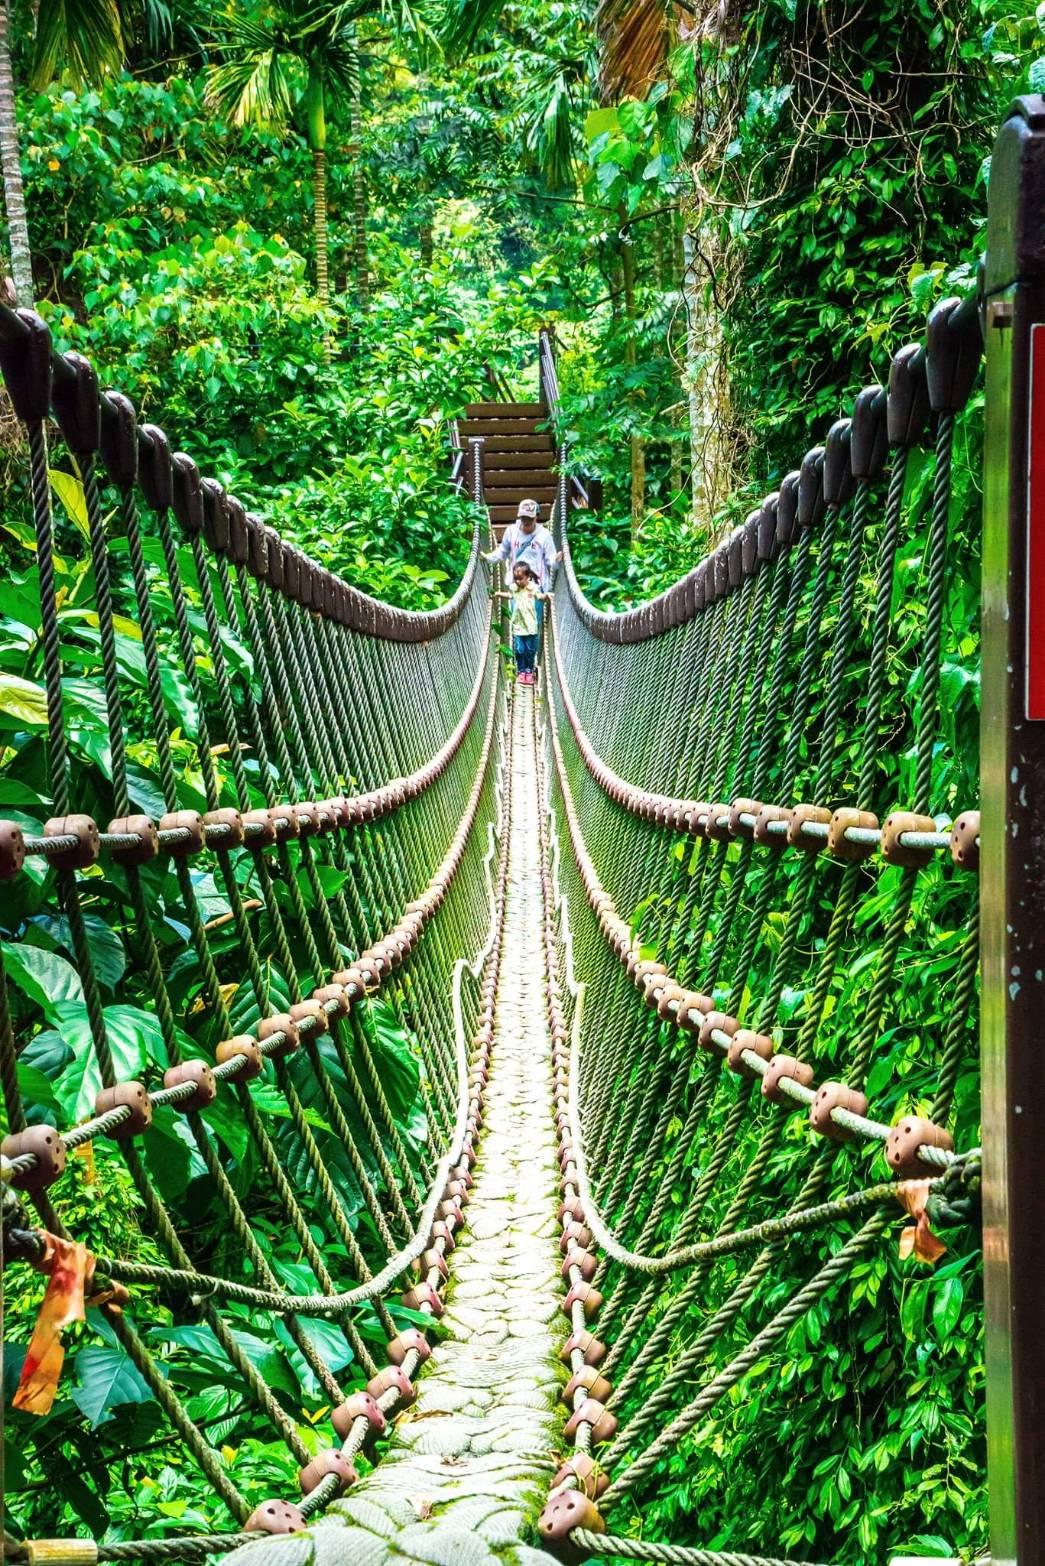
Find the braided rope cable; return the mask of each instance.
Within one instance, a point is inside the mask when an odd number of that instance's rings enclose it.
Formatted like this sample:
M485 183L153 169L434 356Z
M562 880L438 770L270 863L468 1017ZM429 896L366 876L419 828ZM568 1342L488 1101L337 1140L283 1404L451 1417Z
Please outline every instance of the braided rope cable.
M745 1346L660 1433L641 1455L613 1480L603 1499L607 1510L619 1498L648 1478L662 1459L716 1402L742 1379L768 1349L778 1342L802 1315L837 1282L846 1277L856 1263L880 1237L886 1220L876 1213L787 1302ZM613 1448L607 1458L607 1464L624 1454Z
M632 783L617 773L597 753L581 721L561 659L561 654L556 647L556 663L563 706L587 770L605 793L626 810L643 820L662 823L672 830L703 838L709 821L708 807L697 809L691 799L657 792ZM950 832L939 831L934 833L912 832L901 834L898 840L903 847L938 850L947 849L951 842ZM742 812L734 823L727 814L718 815L714 824L737 840L748 841L756 820L750 813ZM842 836L853 844L881 846L882 828L848 827ZM814 821L802 823L801 836L812 842L826 840L828 830ZM778 830L769 829L778 847L786 837L786 823ZM832 708L832 723L837 722L838 704L836 700ZM806 676L811 681L813 668L811 663ZM913 809L920 813L918 802ZM822 594L826 598L826 582Z
M586 984L575 975L573 923L561 876L562 849L558 833L556 815L545 791L543 810L550 842L549 875L567 986L575 1002L569 1035L568 1108L571 1144L577 1169L577 1189L585 1214L584 1222L605 1255L636 1271L651 1275L670 1273L698 1262L733 1253L822 1226L834 1226L841 1217L857 1216L879 1208L900 1204L913 1182L897 1181L872 1186L733 1232L720 1233L710 1240L672 1249L662 1255L641 1254L622 1245L603 1219L590 1181L580 1105L581 1051ZM929 1180L930 1189L943 1190L945 1182L941 1176ZM547 732L553 757L555 746L554 728L549 721ZM609 1323L604 1312L600 1322L604 1330Z
M724 1552L651 1541L636 1540L603 1534L580 1528L573 1531L572 1538L578 1548L596 1555L629 1560L654 1562L661 1566L810 1566L810 1563L743 1552Z
M99 1256L98 1269L122 1281L133 1281L195 1293L205 1298L234 1300L264 1308L315 1316L338 1315L351 1306L370 1301L385 1291L423 1253L448 1171L459 1160L463 1121L459 1094L457 1124L449 1149L441 1158L410 1241L398 1249L372 1278L348 1290L312 1295L299 1295L285 1291L260 1289L190 1269L171 1269ZM482 778L488 765L496 729L497 687L493 685L489 700L480 771L473 789L473 807L462 820L457 837L432 884L452 878L478 809Z
M665 992L674 982L661 966L651 967L632 938L630 929L620 916L602 885L585 842L567 774L556 722L553 714L549 728L568 831L589 903L597 911L605 939L615 945L620 963L627 968L635 985L651 1005L659 1006ZM887 1140L889 1127L843 1108L832 1110L832 1118L838 1125L863 1137L881 1142ZM810 1105L816 1096L814 1088L786 1078L783 1091L793 1105ZM681 1027L693 1001L667 998L662 1019ZM958 1156L939 1148L926 1146L919 1151L924 1160L944 1169ZM748 1050L743 1055L743 1064L758 1076L766 1073L769 1063ZM723 1052L729 1049L730 1035L715 1029L708 1040Z

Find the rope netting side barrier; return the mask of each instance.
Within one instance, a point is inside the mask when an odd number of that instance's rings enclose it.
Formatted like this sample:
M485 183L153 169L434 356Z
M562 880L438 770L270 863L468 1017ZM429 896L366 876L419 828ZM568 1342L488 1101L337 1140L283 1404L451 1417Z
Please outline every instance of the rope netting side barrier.
M576 1453L561 1472L541 1521L546 1541L611 1558L720 1562L841 1553L835 1538L860 1526L860 1559L876 1554L857 1499L811 1515L812 1473L799 1468L774 1496L769 1537L762 1475L779 1474L778 1431L788 1430L790 1393L821 1355L836 1428L825 1423L819 1475L844 1466L847 1439L866 1432L857 1353L848 1372L830 1369L864 1303L890 1291L897 1321L912 1275L977 1217L980 1170L975 1005L979 948L976 717L978 517L970 522L955 490L955 454L969 439L962 416L976 387L982 344L976 301L947 299L931 312L926 339L895 354L888 388L868 386L792 474L710 556L660 598L621 615L601 614L584 597L566 551L546 648L548 848L557 925L549 973L564 1206L577 1320L571 1342ZM643 1507L655 1498L657 1527L691 1513L690 1464L713 1468L739 1449L721 1474L735 1515L715 1522L715 1549L690 1550L648 1539ZM764 1422L738 1438L746 1398L758 1398Z
M477 533L463 582L441 610L412 615L370 599L306 556L183 455L118 392L102 392L87 359L53 351L46 324L30 311L0 312L0 367L28 439L46 732L19 749L19 764L45 778L46 820L13 810L0 825L0 870L21 937L4 945L7 964L20 962L43 918L59 931L76 973L73 995L43 998L48 1029L0 975L0 1073L8 1132L3 1142L4 1260L35 1269L64 1291L65 1322L90 1317L126 1403L153 1405L159 1440L176 1438L207 1481L194 1529L172 1507L135 1520L132 1538L65 1542L78 1558L201 1558L257 1536L294 1530L356 1479L429 1355L455 1230L464 1220L489 1040L489 993L502 891L491 877L503 792L503 712ZM119 1189L141 1223L137 1256L90 1254L75 1232L78 1181L117 1158L126 1171ZM300 1496L272 1495L242 1481L222 1442L234 1427L267 1434L299 1468ZM28 1426L53 1400L62 1351L44 1309L27 1352L9 1417ZM70 530L52 513L52 463L65 459L82 482L85 593L72 602L63 580ZM80 712L85 700L104 703L105 744L85 753ZM131 964L118 990L106 962L110 930L127 947Z
M931 1530L937 1490L979 1504L988 1431L994 1560L1037 1561L1043 1534L1040 1127L1045 620L1045 340L1045 99L1014 107L992 166L991 241L979 301L948 299L799 464L706 559L654 601L619 615L596 610L575 576L564 516L574 497L561 430L557 514L564 561L545 618L540 696L506 697L477 533L459 588L437 612L402 613L345 584L199 468L76 354L56 353L41 317L0 307L0 368L26 439L31 517L8 588L27 648L18 723L6 721L0 799L0 1074L4 1306L28 1337L25 1357L5 1366L5 1418L22 1469L9 1494L4 1557L63 1566L106 1560L204 1560L238 1548L295 1566L368 1536L375 1559L400 1558L394 1524L359 1491L309 1526L377 1463L447 1330L472 1334L473 1374L566 1409L564 1450L536 1531L555 1558L714 1566L855 1566L904 1549L950 1550ZM470 1286L512 1302L469 1315L468 1254L442 1329L451 1256L476 1182L513 1176L476 1164L481 1126L521 1100L488 1092L502 958L539 874L543 899L531 996L548 1023L559 1171L557 1229L536 1215L541 1278L563 1282L526 1324L547 1331L536 1383L515 1388L509 1329L527 1294L503 1257ZM510 1493L491 1537L419 1540L417 1559L538 1559ZM978 734L980 541L984 554L983 929ZM535 800L512 799L512 735L537 754ZM42 1539L23 1519L75 1514L92 1537ZM437 1463L492 1455L459 1433L417 1455ZM168 1451L166 1474L133 1493L138 1452ZM979 455L982 324L987 323L986 457ZM526 1472L553 1471L542 1424ZM978 1522L953 1552L984 1566ZM436 1503L412 1492L395 1513L429 1519ZM983 1132L977 1044L983 955ZM473 444L470 483L481 497L481 443ZM508 832L535 834L509 865Z

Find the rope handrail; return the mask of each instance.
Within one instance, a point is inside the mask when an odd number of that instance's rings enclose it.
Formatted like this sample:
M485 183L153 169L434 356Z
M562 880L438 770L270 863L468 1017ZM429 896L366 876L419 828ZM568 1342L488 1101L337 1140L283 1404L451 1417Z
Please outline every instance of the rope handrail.
M254 1504L192 1416L174 1365L154 1353L128 1312L128 1288L112 1277L112 1303L101 1304L119 1345L219 1500L250 1536L321 1509L352 1478L350 1459L390 1409L412 1397L412 1377L430 1350L423 1333L397 1319L387 1292L408 1268L416 1277L401 1299L417 1320L437 1315L451 1237L463 1216L483 1092L463 1071L460 1040L485 1013L475 965L461 967L460 951L492 952L480 827L499 811L491 763L500 695L475 528L469 567L450 602L429 615L406 615L353 589L283 539L137 417L121 393L101 393L88 360L52 353L45 323L28 311L0 316L0 365L27 435L41 607L47 772L54 815L42 835L6 832L4 873L36 851L66 918L97 1081L94 1112L64 1133L27 1117L18 1086L16 1031L27 1027L24 1000L13 1017L0 970L0 1072L10 1131L3 1148L5 1254L47 1268L62 1243L65 1157L105 1133L117 1144L160 1258L149 1279L177 1280L167 1297L207 1326L244 1397L301 1466L303 1501ZM74 771L65 685L66 629L58 612L48 450L52 416L83 484L111 777L110 831L71 811ZM92 909L99 853L118 862L136 963L135 1000L148 996L163 1044L143 1051L140 1077L162 1072L161 1086L121 1080L85 918ZM317 1468L294 1419L244 1350L231 1324L260 1297L281 1316L343 1446ZM199 1263L195 1224L152 1160L154 1114L177 1109L231 1243L226 1292ZM251 1224L252 1192L237 1176L241 1155L205 1113L224 1084L224 1111L256 1158L267 1209L280 1215L307 1275L290 1286ZM379 992L416 1065L402 1086L424 1106L423 1139L386 1090L375 1011L357 1003ZM161 949L153 922L157 900L171 912L200 973L199 1003L186 1015L172 988L170 944ZM134 814L128 748L143 717L166 814ZM117 655L117 610L140 628L145 693L131 695ZM188 853L207 847L227 911L210 919ZM206 812L188 809L171 736L193 748ZM172 658L192 702L195 732L183 738L163 677ZM304 1330L310 1316L326 1315L346 1346L341 1356ZM120 550L116 552L101 498L106 483L116 492ZM374 1322L389 1344L384 1370L371 1348ZM248 1086L264 1070L282 1108ZM171 863L164 881L143 879L162 851ZM36 1203L43 1228L30 1223L17 1197ZM165 574L157 579L146 538L161 550ZM473 1035L473 1057L482 1061L490 1039ZM230 990L254 1009L232 1010ZM207 650L205 684L195 637Z
M565 565L547 621L549 832L564 832L552 855L558 982L551 1004L569 1277L584 1311L571 1342L574 1456L561 1469L540 1522L544 1539L600 1550L605 1526L684 1453L699 1460L696 1434L808 1312L839 1296L856 1265L879 1252L893 1211L909 1215L901 1243L934 1255L932 1223L959 1226L975 1215L982 1161L973 1126L950 1127L975 990L978 929L967 877L938 877L941 849L962 869L976 869L980 843L977 811L927 812L956 788L940 733L940 666L966 628L945 624L955 420L970 396L980 357L975 305L950 299L933 309L925 347L906 347L894 359L889 391L871 386L744 526L663 595L622 615L600 615L579 589L562 518ZM923 950L926 890L943 884L961 913L947 954L952 981L921 1042L940 1062L930 1105L891 1072L868 1082L877 1051L888 1038L900 962ZM922 470L921 445L929 444L924 618L905 657L915 710L897 700L889 637L909 473ZM839 1018L842 953L860 954L871 896L877 896L874 960ZM776 1171L804 1145L783 1129L795 1108L809 1116L808 1167L795 1169L781 1212ZM865 1163L868 1146L884 1151L894 1182L876 1184ZM875 814L885 777L914 807ZM892 755L911 756L909 786L882 763L886 734ZM869 1109L884 1080L889 1124ZM675 1545L656 1543L649 1558L675 1559ZM874 538L874 577L863 569L867 539ZM771 1292L782 1268L790 1280L785 1293Z
M17 410L55 417L75 452L85 434L93 434L104 465L115 483L127 478L139 483L149 504L172 505L187 533L201 535L211 550L247 567L294 601L362 634L395 641L425 641L444 634L456 622L469 595L478 564L480 542L477 522L465 571L450 598L436 610L414 611L397 608L368 594L318 563L256 514L250 512L216 480L203 477L190 457L174 449L164 430L153 424L138 425L132 402L122 392L98 391L98 378L89 361L75 351L63 353L52 347L50 327L35 311L0 304L0 366ZM101 420L95 434L90 423Z
M582 589L573 564L568 537L563 536L564 575L572 602L585 628L599 640L631 646L658 637L686 623L741 589L745 580L757 574L782 551L796 545L802 531L817 525L829 500L824 493L824 463L842 455L847 463L851 421L844 421L847 428L833 430L835 452L817 446L807 453L801 470L796 469L738 526L692 569L662 592L629 610L614 612L597 610ZM944 300L934 308L933 347L940 362L940 385L955 368L965 377L960 402L968 396L967 360L975 368L980 352L976 297ZM894 357L894 378L889 390L896 411L890 425L889 442L903 449L918 439L926 409L918 406L912 383L925 374L925 355L922 347L912 344ZM860 419L884 418L886 395L881 387L868 387L861 395ZM886 443L873 429L862 437L862 459L872 458L876 472L881 470ZM841 487L831 487L835 505L845 495ZM881 404L875 415L870 412L876 400Z
M884 826L846 825L844 821L860 812L854 804L831 807L812 801L797 808L753 800L737 800L727 804L706 804L662 794L626 781L600 758L581 723L562 665L557 639L552 641L556 675L563 706L587 769L602 790L618 804L645 821L693 836L720 840L751 840L777 849L787 846L805 850L819 844L844 855L846 844L857 850L879 851L887 862L903 863L923 857L926 864L937 850L948 849L953 862L963 870L979 869L979 811L956 811L953 825L947 831L905 826L914 818L914 811L892 811Z
M478 804L478 786L473 786L473 794L451 846L426 889L408 906L403 918L376 943L359 954L350 968L329 974L313 993L314 1011L294 1018L292 1023L259 1037L247 1033L236 1036L246 1047L209 1070L214 1082L245 1080L250 1075L253 1050L263 1057L277 1056L296 1046L297 1039L326 1032L330 1019L345 1015L351 1007L379 991L384 980L401 965L423 936L445 890L457 872ZM113 1135L140 1111L125 1104L82 1123L58 1138L66 1152L86 1145L98 1135ZM150 1108L191 1106L199 1088L193 1081L148 1094ZM7 1182L38 1167L38 1156L28 1153L14 1159L0 1159L0 1177ZM477 785L488 765L497 699L496 685L491 681L484 749ZM344 1301L345 1306L373 1296L365 1292ZM249 1290L226 1296L244 1300L254 1298Z
M488 671L485 659L479 664L472 690L453 732L429 760L409 775L394 778L375 789L328 800L282 801L261 811L246 812L231 811L215 812L224 818L216 821L191 812L183 813L195 817L189 825L164 827L162 818L138 817L142 830L97 832L90 817L78 816L76 832L39 837L23 833L15 822L0 822L5 838L6 861L0 867L0 880L18 873L27 858L57 859L79 851L95 829L98 848L115 856L131 853L151 858L155 849L192 858L200 849L225 847L256 840L265 844L315 833L336 833L386 817L418 797L441 777L457 752L476 713Z
M604 937L646 1003L660 1019L698 1036L701 1049L721 1052L735 1073L767 1078L772 1056L757 1053L755 1047L736 1047L747 1038L757 1047L757 1036L739 1029L737 1020L715 1010L709 997L681 988L678 980L659 963L643 956L642 949L598 878L584 839L564 764L559 738L553 719L549 729L565 819L587 899L596 914ZM636 1259L615 1241L592 1208L589 1188L584 1206L594 1228L601 1227L608 1254L648 1271L669 1271L697 1258L688 1248L680 1260L664 1265L668 1258L641 1257ZM838 1105L828 1109L828 1123L870 1141L888 1144L894 1128ZM789 1109L816 1104L819 1093L811 1076L802 1080L787 1074L775 1074L775 1103ZM946 1169L958 1161L958 1156L943 1146L917 1145L912 1158L939 1169ZM575 1154L583 1185L587 1183L578 1112ZM825 1126L814 1121L814 1129L824 1132ZM973 1149L965 1157L976 1157L980 1149ZM576 1095L570 1105L576 1108Z
M261 1308L310 1316L340 1315L347 1307L364 1302L386 1291L427 1246L436 1214L435 1209L450 1169L460 1162L467 1130L468 1082L459 1075L458 1117L450 1151L442 1156L431 1184L422 1217L407 1245L401 1248L368 1283L335 1295L309 1295L259 1289L222 1277L195 1271L156 1267L98 1255L96 1272L123 1282L138 1282L177 1292L189 1291L200 1297L232 1300ZM489 845L483 864L492 914L487 940L473 960L458 958L453 970L452 997L459 1062L467 1059L463 1038L464 1027L461 998L461 977L466 970L475 978L489 957L496 937L498 893L492 882L491 868L498 839L504 832L488 822ZM29 1160L0 1160L0 1178L9 1181L13 1172L33 1167ZM18 1248L40 1241L38 1231L14 1232ZM258 1045L261 1053L269 1053L270 1039ZM380 974L367 994L380 987ZM346 985L346 993L354 994L354 985ZM70 1133L63 1138L68 1149ZM79 1126L76 1135L87 1129Z

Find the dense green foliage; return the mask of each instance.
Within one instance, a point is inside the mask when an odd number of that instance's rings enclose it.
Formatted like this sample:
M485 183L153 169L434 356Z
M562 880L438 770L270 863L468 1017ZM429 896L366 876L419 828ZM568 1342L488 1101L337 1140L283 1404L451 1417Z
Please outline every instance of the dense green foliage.
M723 33L675 39L667 78L642 99L599 105L589 4L509 5L457 50L441 6L422 7L431 37L364 20L358 45L368 91L363 132L370 301L362 308L348 112L332 103L326 140L332 300L317 303L308 107L290 106L280 125L229 127L205 96L216 52L210 13L189 7L91 86L51 74L19 96L19 123L38 299L60 345L78 346L208 471L363 588L409 607L430 606L453 588L468 550L473 509L447 485L449 420L488 390L487 365L533 396L537 326L556 322L565 421L576 463L604 476L606 509L575 531L575 556L593 598L622 605L666 584L796 461L859 383L885 377L889 356L941 294L971 288L985 210L985 158L1004 102L1045 75L1037 14L988 0L815 6L786 1L740 7ZM885 1259L869 1264L850 1294L794 1331L785 1360L755 1370L761 1390L708 1422L645 1517L648 1532L702 1543L826 1550L829 1528L775 1530L775 1493L791 1463L806 1477L797 1509L831 1519L854 1563L901 1545L946 1554L983 1537L973 1425L980 1414L972 1240L935 1273L907 1283L899 1321L878 1298ZM94 1316L75 1343L67 1389L6 1473L17 1527L36 1533L133 1531L139 1510L167 1517L171 1529L212 1525L192 1468L171 1455L157 1412ZM2 932L27 1096L67 1123L89 1103L83 1005L50 875L38 868L5 893ZM35 827L49 812L34 558L19 436L4 424L4 594L0 636L0 801L4 813ZM63 631L79 665L68 681L76 806L108 820L112 766L99 701L100 653L75 475L58 474ZM125 1071L164 1063L134 957L133 913L118 873L92 880L89 929ZM201 1335L176 1340L159 1328L178 1387L233 1461L288 1484L286 1454L253 1440ZM727 483L712 512L693 514L688 395L707 345L687 343L686 318L698 295L723 322L718 402ZM917 1031L939 1021L938 975L952 966L961 915L927 877L934 958L905 970L905 1024L890 1043L888 1074L910 1084L900 1109L922 1101ZM102 1149L70 1174L82 1238L142 1259L155 1254L120 1159ZM952 753L971 759L938 808L970 803L975 793L975 646L966 644L944 674ZM411 1041L375 1006L369 1021L406 1129L421 1133ZM976 410L966 421L957 500L970 571L955 582L949 622L968 625L976 548ZM322 1404L305 1362L254 1337L244 1345L305 1426ZM172 1115L149 1146L161 1190L189 1202L200 1173ZM171 657L164 678L181 729L176 756L187 804L200 796L192 755L197 719ZM168 916L176 891L156 872L148 900L176 962L186 936ZM154 749L132 748L133 802L158 814ZM186 1038L209 1044L188 960L176 996ZM144 705L140 634L128 614L119 634L120 667ZM245 1187L253 1176L241 1127L232 1114L216 1128ZM15 6L14 70L26 82L33 62L28 5ZM35 1279L7 1298L9 1331L19 1341L37 1294ZM274 1229L261 1237L279 1273L294 1282L295 1247ZM846 971L839 1012L856 1011L869 968L861 956ZM847 1455L816 1471L825 1426L846 1431ZM683 231L698 235L704 260L684 295ZM153 539L157 613L168 650L172 619ZM898 602L908 650L918 634L915 593ZM920 527L909 538L904 574L917 582L924 539ZM916 689L902 654L893 673L897 701ZM906 798L911 760L902 756L886 784ZM210 696L207 646L194 599L201 677ZM975 1121L974 1084L962 1083L961 1128ZM215 921L229 909L214 885L199 888ZM780 1189L793 1177L786 1145L772 1173ZM231 638L225 655L249 679L249 660ZM860 1360L866 1401L858 1408L851 1369ZM635 452L644 468L635 525Z
M975 1560L987 1539L980 1234L959 1225L944 1231L948 1253L934 1269L899 1259L894 1226L846 1281L815 1306L679 1444L638 1499L642 1532L677 1539L699 1518L694 1537L706 1546L857 1565L905 1553ZM864 1085L875 1116L892 1125L906 1114L931 1114L940 1050L954 1002L956 976L976 889L938 863L921 874L899 948L896 975ZM687 971L704 979L717 953L715 1005L755 1026L785 932L801 864L754 857L744 877L739 913L723 951L718 930L741 851L734 843L698 957L686 957ZM955 530L944 618L946 635L933 813L948 820L978 793L978 530ZM850 1068L901 884L900 869L868 870L809 1054L817 1080L851 1079ZM919 701L931 461L916 463L907 490L906 533L895 579L883 735L906 735ZM713 1376L810 1276L810 1261L827 1262L853 1230L846 1223L783 1253L734 1326L709 1347L703 1374ZM810 1007L843 869L824 873L790 962L773 1029L777 1048L792 1052ZM794 1116L781 1131L744 1215L745 1223L775 1217L802 1186L814 1156L803 1116ZM676 972L690 937L683 921L673 957L660 943L710 846L675 848L680 875L671 896L639 905L634 920L650 950ZM866 662L857 660L846 676L843 733L830 799L853 800L861 761ZM979 1140L978 1032L975 1015L963 1019L964 1048L949 1123L959 1148ZM768 1122L752 1110L707 1200L703 1224L713 1233L746 1174ZM879 811L915 795L915 754L906 744L878 748L872 790ZM680 1183L679 1203L689 1195L744 1084L726 1082ZM738 1008L733 986L748 921L768 874L776 879L751 978ZM751 1258L742 1254L714 1267L697 1319L702 1324L742 1281ZM865 1148L852 1160L839 1158L826 1188L835 1196L878 1178L882 1160ZM862 637L867 637L879 518L872 521L859 590ZM977 514L968 456L961 445L953 517ZM815 740L801 754L793 798L814 798ZM816 677L808 733L816 737L829 688L825 667ZM782 744L767 777L766 798L781 799ZM653 1371L621 1411L625 1419L658 1384ZM679 1062L693 1068L691 1042L674 1042ZM676 1215L669 1210L661 1224L660 1243L667 1248ZM673 1155L682 1129L679 1123L666 1136L665 1161ZM798 661L779 704L786 714ZM681 1349L697 1331L681 1327L676 1341ZM703 906L697 903L689 927L702 927ZM834 613L825 622L822 645L828 645ZM805 610L795 636L803 644Z
M170 1444L160 1407L97 1311L75 1334L60 1398L48 1417L12 1413L5 1426L8 1513L27 1534L47 1534L84 1522L96 1533L134 1531L136 1517L157 1512L173 1528L222 1526L224 1507L200 1492L198 1472ZM2 956L20 1050L18 1087L35 1116L66 1127L90 1116L100 1081L68 920L56 902L56 871L33 861L4 893ZM101 989L106 1031L119 1079L154 1077L170 1063L136 936L140 915L124 870L110 862L83 882L82 904L92 961ZM282 1444L257 1441L240 1382L205 1323L174 1327L168 1310L144 1289L135 1312L154 1321L147 1338L189 1409L245 1480L287 1488L297 1473ZM77 804L103 823L113 816L112 756L100 675L93 574L82 553L75 490L72 503L55 563L62 592L60 622L70 672L63 681ZM51 811L46 761L44 697L36 681L38 596L36 564L10 574L5 586L0 692L5 753L0 799L5 816L38 833ZM57 1193L69 1230L100 1254L163 1260L119 1151L103 1139L74 1157ZM174 864L165 858L141 874L145 914L156 933L183 1054L211 1058L221 1023L207 1000ZM237 1246L184 1117L159 1109L143 1146L148 1173L166 1204L191 1222L196 1262L222 1271ZM181 807L206 808L195 747L200 717L175 651L173 612L158 538L146 540L153 608L164 653L162 672ZM425 1140L426 1126L415 1043L390 1007L374 1000L362 1018L392 1113L408 1145ZM281 1323L241 1310L241 1345L305 1430L326 1403L315 1376ZM250 985L242 983L242 958L224 882L196 868L190 874L234 1032L256 1033L260 1010ZM128 733L150 735L145 663L124 552L116 547L116 643ZM204 1112L232 1188L242 1197L259 1183L258 1157L242 1108L229 1092ZM343 1204L355 1225L369 1223L344 1147L328 1125L314 1074L297 1070L299 1092L314 1136L341 1187ZM275 933L258 896L256 862L243 853L236 872L273 1004L285 1009L289 998ZM268 1212L255 1204L255 1234L276 1276L296 1291L316 1286L274 1198ZM38 1278L21 1269L7 1281L5 1374L14 1389L40 1290ZM165 809L152 737L130 745L127 776L133 805L156 818ZM290 1169L303 1155L274 1082L263 1079L250 1094L282 1159ZM178 559L199 651L196 670L212 722L217 705L213 666L189 551L183 548ZM255 680L250 652L232 631L223 632L223 656L245 699ZM320 1320L308 1328L332 1368L349 1366L352 1352L337 1327ZM341 1108L357 1128L360 1112L335 1061L331 1067ZM299 982L309 984L310 960L299 932L290 950ZM296 855L291 866L307 909L315 909L311 883ZM323 889L332 897L349 873L324 866ZM221 747L215 757L224 800L235 801ZM383 1327L374 1314L360 1324L364 1335L383 1343ZM117 1456L144 1454L122 1482ZM258 804L263 800L256 758L247 773ZM279 906L292 912L290 887L280 880ZM344 1248L327 1246L331 1266L340 1265Z

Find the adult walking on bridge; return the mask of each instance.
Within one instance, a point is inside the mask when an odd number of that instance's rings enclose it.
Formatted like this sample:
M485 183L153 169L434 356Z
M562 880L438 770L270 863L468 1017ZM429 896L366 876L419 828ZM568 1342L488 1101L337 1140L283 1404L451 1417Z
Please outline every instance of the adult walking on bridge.
M563 557L556 550L552 535L539 520L540 510L537 500L524 499L519 502L516 520L506 528L499 545L483 556L487 561L504 560L509 563L509 576L513 575L516 564L527 564L533 572L539 592L544 593L549 590L555 564Z

